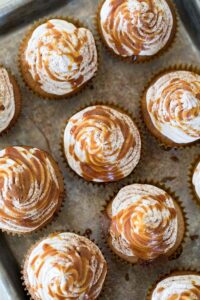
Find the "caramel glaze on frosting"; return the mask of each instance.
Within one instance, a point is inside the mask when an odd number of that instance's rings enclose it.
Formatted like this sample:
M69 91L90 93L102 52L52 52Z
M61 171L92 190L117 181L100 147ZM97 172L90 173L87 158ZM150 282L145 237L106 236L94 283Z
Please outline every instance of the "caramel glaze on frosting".
M193 300L199 300L200 298L200 275L198 275L187 273L189 274L181 275L175 275L170 276L163 280L158 283L153 291L151 299L154 300L184 300L188 299Z
M27 48L25 52L25 57L29 72L30 72L34 80L40 83L42 89L47 93L61 96L70 93L74 91L94 76L97 69L97 52L94 39L92 34L88 29L82 28L78 28L74 25L64 20L56 19L52 19L43 24L39 25L33 32L28 42Z
M6 69L2 67L0 67L0 133L4 131L10 124L14 117L15 113L15 104L14 91L13 86L10 80L9 75Z
M93 300L97 298L101 291L107 272L107 264L99 248L92 242L86 238L75 234L65 232L51 235L34 246L26 260L24 268L25 281L32 296L36 296L38 300L66 300L70 299L83 300Z
M154 186L145 184L132 184L121 189L115 198L112 203L112 217L110 229L110 233L113 247L118 251L127 256L132 256L144 260L151 260L156 258L161 255L166 253L175 245L177 237L177 229L178 223L176 210L172 198L163 190Z
M149 115L153 124L159 132L177 144L185 144L200 140L200 75L187 71L171 71L162 76L153 83L146 92L146 104Z
M97 105L88 107L71 117L65 129L64 136L64 149L66 157L70 166L74 171L85 179L89 181L103 182L116 181L130 174L137 164L140 158L141 142L139 131L129 116L117 110L107 106L101 105Z
M0 151L0 228L4 230L19 233L27 233L37 229L47 222L59 208L63 191L63 186L57 176L59 171L57 166L49 154L36 148L26 147L8 147Z
M127 57L140 55L141 56L150 56L155 54L161 50L167 43L172 33L173 21L173 16L168 4L165 0L105 0L100 11L100 24L102 33L105 40L109 47L112 48L115 53L122 56Z

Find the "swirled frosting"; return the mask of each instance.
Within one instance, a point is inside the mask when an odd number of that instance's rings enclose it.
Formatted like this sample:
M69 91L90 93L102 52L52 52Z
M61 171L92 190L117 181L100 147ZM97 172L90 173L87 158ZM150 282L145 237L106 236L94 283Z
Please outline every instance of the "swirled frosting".
M138 55L143 56L150 56L155 54L166 45L172 33L173 21L173 17L170 8L165 0L111 0L105 0L100 11L100 24L102 33L105 40L109 47L117 54L126 57L134 56Z
M172 198L163 190L154 186L145 184L132 184L121 189L112 202L112 216L110 229L110 233L112 240L113 247L126 256L133 256L143 260L151 260L156 258L161 255L166 253L175 245L177 237L177 232L178 224L176 210Z
M0 67L0 133L2 132L8 127L12 120L15 114L15 103L13 86L10 80L8 73L6 69L2 67Z
M195 191L198 197L200 198L200 160L199 162L196 166L193 174L192 181Z
M130 174L137 164L140 158L141 142L139 131L129 116L117 110L107 106L101 105L87 107L71 117L65 129L64 136L64 149L66 157L70 166L75 172L89 181L103 182L116 181Z
M41 89L49 94L60 95L64 95L70 93L78 88L93 77L97 69L97 53L94 39L92 33L88 30L84 28L78 28L71 23L60 19L52 19L37 27L33 32L29 40L25 53L25 57L28 67L28 69L34 80L40 83Z
M51 235L37 244L32 250L25 263L24 271L27 284L32 293L42 300L51 300L72 299L77 300L96 299L100 293L107 273L107 264L100 250L96 245L86 238L72 233L64 233Z
M200 139L200 75L187 71L173 71L162 76L151 85L147 91L146 98L147 109L152 122L156 129L169 139L178 144L184 144L193 142Z
M59 182L57 176L58 170L55 170L55 166L52 162L53 159L45 152L36 148L26 147L8 147L0 151L0 228L4 230L20 233L27 233L37 229L47 222L57 210L61 200L60 198L63 192L63 188Z
M182 275L170 276L167 278L158 283L152 294L152 300L184 300L188 299L193 300L199 300L200 298L200 276L198 275L186 274L188 275Z

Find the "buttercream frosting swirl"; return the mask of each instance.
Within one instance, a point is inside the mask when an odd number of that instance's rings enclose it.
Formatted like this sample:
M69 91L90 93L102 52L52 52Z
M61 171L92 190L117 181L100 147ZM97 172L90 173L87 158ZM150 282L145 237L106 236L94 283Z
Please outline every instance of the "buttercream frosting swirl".
M30 72L34 80L40 83L41 89L48 93L61 96L70 93L74 91L93 77L97 69L97 52L94 39L92 34L88 29L82 28L78 28L73 24L61 19L52 19L43 24L39 25L33 32L29 40L25 53L25 57L29 72Z
M167 73L154 82L147 91L146 98L147 109L152 122L156 129L169 139L178 144L184 144L193 142L200 139L200 75L187 71L173 71Z
M199 198L200 198L200 161L199 161L195 168L192 179L192 182L196 193Z
M48 221L59 208L63 190L63 186L58 179L58 167L51 157L45 152L36 148L14 146L16 147L8 147L0 151L0 228L4 230L20 233L27 233L39 228Z
M173 16L169 6L165 0L110 0L105 0L100 11L100 24L102 33L105 40L109 47L118 55L126 57L134 56L138 55L143 56L150 56L155 54L161 50L167 43L172 33L173 21Z
M200 276L198 275L188 274L186 275L182 275L170 276L158 283L152 294L152 300L184 300L188 299L193 300L199 300L200 298Z
M100 293L107 273L107 264L99 248L92 242L86 238L73 233L65 232L51 235L34 246L31 252L26 260L24 270L26 283L31 291L38 299L45 300L75 299L77 300L96 299Z
M14 117L15 113L15 104L14 91L13 86L10 80L9 75L6 69L2 67L0 67L0 133L4 131L10 124Z
M70 166L74 171L85 179L89 181L104 182L115 181L125 177L130 174L137 164L140 158L141 142L139 131L129 116L119 111L108 106L100 105L88 107L77 113L72 117L70 119L65 129L64 136L64 149L66 157Z
M112 216L110 229L110 233L112 240L113 247L115 248L124 255L136 257L143 260L151 260L156 258L161 255L166 253L175 245L177 237L177 230L178 226L177 215L173 200L166 192L161 189L151 185L143 184L132 184L121 189L112 202Z

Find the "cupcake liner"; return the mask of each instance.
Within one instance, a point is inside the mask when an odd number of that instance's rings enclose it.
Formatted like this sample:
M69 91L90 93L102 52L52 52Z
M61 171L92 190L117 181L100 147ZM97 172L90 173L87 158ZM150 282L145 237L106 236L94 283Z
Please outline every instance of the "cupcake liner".
M131 180L133 174L140 164L141 160L144 155L143 138L143 132L142 128L138 122L132 115L128 110L118 104L116 104L110 101L89 101L83 105L79 106L69 118L64 121L64 125L62 130L60 142L60 150L61 156L69 174L74 178L77 180L79 180L83 183L90 186L98 186L102 187L113 186L113 188L116 184L118 187L122 185L122 186ZM65 128L69 120L73 115L86 108L89 106L94 106L96 105L106 105L119 110L126 114L131 118L138 129L140 134L141 142L141 150L140 159L138 163L134 169L128 176L121 179L121 180L110 182L100 182L88 181L82 177L77 174L69 165L65 155L63 139L64 133Z
M176 268L178 269L173 269L167 273L164 274L164 273L160 275L156 281L152 284L150 286L147 292L145 300L152 300L152 295L153 291L159 282L170 276L181 274L190 274L199 275L200 277L200 271L198 269L188 268Z
M13 129L13 128L16 124L19 119L21 113L22 107L22 96L19 83L18 82L16 78L10 68L7 67L2 64L0 64L0 68L4 68L7 70L11 83L13 86L15 102L15 113L13 118L7 128L0 132L0 137L7 135L8 132Z
M86 237L88 239L92 242L98 247L102 254L105 260L106 260L106 255L105 254L103 250L96 240L89 237L88 236L88 235L79 231L74 230L67 228L65 229L67 230L61 230L53 232L47 235L43 234L43 236L36 241L29 249L25 254L21 264L21 280L23 288L27 295L28 296L29 296L31 300L41 300L36 297L34 297L30 290L30 287L27 279L27 275L24 269L25 269L25 267L26 261L29 256L34 248L41 242L48 237L52 235L53 235L66 232L74 233L75 234ZM106 261L107 265L107 272L101 291L98 297L98 299L106 299L104 298L105 294L105 291L108 285L109 273L109 266L107 261Z
M42 233L50 226L56 221L62 211L63 207L64 209L64 204L65 196L67 195L65 182L64 181L64 177L62 173L58 163L48 152L43 150L43 151L47 153L57 166L56 171L57 176L60 176L60 181L62 177L63 186L63 190L60 194L59 199L59 203L57 207L57 208L53 214L46 222L36 229L32 231L23 233L24 232L16 232L9 230L0 228L0 231L7 234L11 236L15 236L22 237L35 233ZM24 144L23 147L25 147Z
M153 60L158 58L171 49L174 45L176 41L177 37L177 33L179 30L179 25L180 27L177 9L174 2L171 0L166 0L172 12L173 16L174 27L170 37L168 41L164 47L155 54L151 56L141 56L137 55L129 57L124 57L115 53L107 44L103 36L101 28L100 21L99 17L101 9L105 1L106 0L100 0L97 10L96 16L94 18L94 24L99 36L99 40L101 40L104 46L104 47L111 56L125 62L137 64L149 62L153 61Z
M157 136L152 133L152 129L151 131L146 123L143 110L143 106L142 102L148 89L157 79L166 74L169 72L176 71L188 71L196 73L200 75L200 68L196 66L188 64L177 64L170 66L168 66L158 72L155 73L148 81L145 85L140 97L141 99L140 111L141 117L143 124L146 128L148 133L150 133L153 138L157 141L161 148L162 148L167 151L171 150L172 149L179 149L190 148L195 145L199 143L199 140L186 144L177 144L166 137L164 135L162 136L163 140ZM153 123L151 126L154 127ZM149 122L151 121L149 118ZM161 132L160 135L162 135Z
M200 156L199 154L191 164L189 168L188 175L188 180L189 190L192 197L192 198L197 205L200 206L200 200L198 196L197 195L192 182L192 178L194 173L194 171L197 165L200 161Z
M25 79L23 75L23 73L21 65L21 56L22 50L27 41L30 37L33 31L40 25L52 19L59 19L67 21L73 24L78 28L83 27L90 30L92 32L85 24L81 22L77 19L73 17L64 16L49 16L51 17L39 19L38 21L35 21L33 25L29 28L24 37L20 45L18 53L18 68L20 72L20 74L25 86L27 87L29 91L43 99L48 100L57 100L68 99L75 95L81 94L85 89L93 84L93 80L94 80L97 74L99 67L99 45L96 41L96 36L92 33L94 38L97 52L97 69L92 78L87 81L77 88L76 90L64 95L59 95L47 94L46 92L42 92L45 94L40 93L32 88L30 86Z
M116 261L133 266L136 265L148 265L155 261L157 261L160 259L165 258L169 261L177 259L181 255L186 242L186 240L189 234L188 233L188 227L189 227L187 215L185 209L185 208L177 195L168 188L165 184L152 180L138 180L140 181L135 181L131 183L134 184L147 184L155 186L163 190L168 193L179 207L181 209L184 222L184 234L181 242L179 246L175 249L174 253L169 255L170 256L164 255L162 255L155 259L150 261L140 260L139 258L138 262L134 263L127 261L116 254L114 250L110 247L108 239L109 235L108 231L110 224L109 226L109 220L107 216L106 210L109 203L115 198L119 191L120 190L115 190L111 196L107 199L105 201L102 207L100 216L101 234L102 239L107 248ZM102 228L106 226L104 225L103 227L102 222L107 223L107 228Z

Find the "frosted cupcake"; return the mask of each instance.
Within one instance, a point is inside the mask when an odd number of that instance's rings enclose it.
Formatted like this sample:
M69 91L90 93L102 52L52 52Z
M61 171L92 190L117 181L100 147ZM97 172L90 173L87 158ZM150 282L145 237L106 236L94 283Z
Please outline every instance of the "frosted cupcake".
M117 1L113 0L104 0L99 8L97 19L98 23L98 28L103 41L112 53L122 58L134 61L144 61L156 56L169 47L173 41L176 31L176 15L174 6L170 0L155 0L149 1L147 0L143 1L121 0Z
M152 290L147 297L147 300L158 300L162 299L163 300L178 299L183 300L181 299L196 300L200 299L200 274L196 272L192 271L176 271L167 276L158 282Z
M53 217L60 209L62 198L63 200L64 187L62 175L54 159L46 152L36 148L16 146L14 147L8 147L0 151L0 185L1 189L0 206L0 227L3 231L21 234L29 233L39 229L51 221Z
M0 134L4 133L5 132L14 125L19 116L20 111L21 107L21 97L19 87L14 77L5 67L1 66L0 67Z
M69 165L74 172L88 181L99 182L108 182L117 181L129 175L134 169L139 162L141 149L141 141L140 134L136 126L130 117L125 113L110 106L100 105L96 105L94 106L90 106L80 111L70 118L64 130L63 144L65 158L67 159Z
M65 232L61 233L55 233L40 241L31 248L26 257L23 271L25 284L33 300L74 299L97 299L102 289L107 271L107 264L99 248L92 242L86 238L73 233Z
M161 143L169 147L174 147L183 146L194 143L200 140L200 75L190 71L182 70L175 70L173 71L167 71L155 78L146 90L142 99L142 109L145 122L148 128L155 137L159 139Z
M62 19L52 19L37 23L27 35L21 45L20 50L19 62L22 75L26 83L33 91L46 98L63 98L73 94L80 90L95 74L97 70L97 52L95 42L92 33L87 29L81 27L73 21L69 21Z
M185 222L182 210L178 203L165 191L155 186L147 184L132 184L121 189L113 200L108 204L102 221L103 231L109 246L112 250L116 254L123 259L134 264L143 261L151 261L162 256L170 257L175 253L183 241L185 230Z

